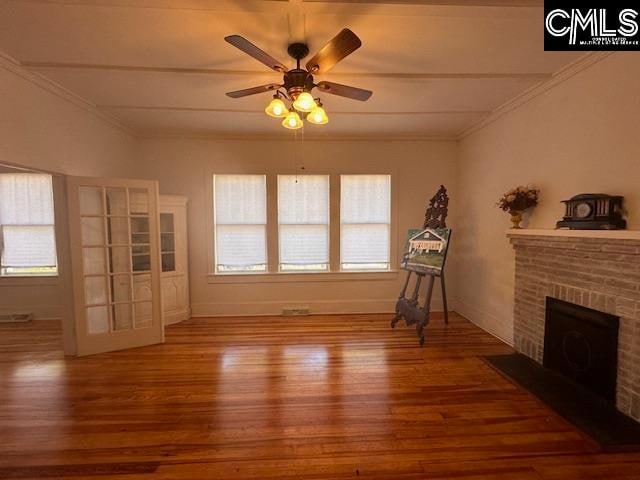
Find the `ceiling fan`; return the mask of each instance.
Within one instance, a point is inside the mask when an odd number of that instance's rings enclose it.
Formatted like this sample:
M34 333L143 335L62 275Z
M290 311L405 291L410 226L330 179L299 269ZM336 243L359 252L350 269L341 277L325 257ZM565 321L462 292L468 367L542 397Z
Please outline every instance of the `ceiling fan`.
M345 28L316 53L302 69L300 63L309 53L309 47L304 43L291 43L288 48L288 54L296 60L296 68L290 70L283 64L241 36L233 35L225 37L226 41L262 63L276 72L283 74L283 84L273 83L226 93L230 98L238 98L275 90L274 98L265 110L268 115L284 119L282 125L287 128L296 129L303 126L300 114L309 122L315 124L326 124L328 119L319 98L314 98L310 92L316 88L321 92L327 93L365 102L372 96L372 91L326 81L315 83L313 75L326 73L336 64L359 48L363 44L354 32ZM283 100L292 102L289 109Z

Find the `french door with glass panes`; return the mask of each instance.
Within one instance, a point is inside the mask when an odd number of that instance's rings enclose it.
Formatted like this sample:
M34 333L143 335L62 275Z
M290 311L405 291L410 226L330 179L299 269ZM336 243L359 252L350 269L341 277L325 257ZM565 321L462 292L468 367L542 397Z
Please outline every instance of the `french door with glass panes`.
M67 177L76 334L78 356L160 343L164 341L161 302L159 228L158 223L158 186L156 181L71 177Z

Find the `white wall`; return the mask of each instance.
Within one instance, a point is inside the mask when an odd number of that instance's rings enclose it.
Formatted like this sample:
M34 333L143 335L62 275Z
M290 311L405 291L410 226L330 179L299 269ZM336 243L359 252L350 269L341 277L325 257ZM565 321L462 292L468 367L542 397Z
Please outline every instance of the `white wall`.
M38 78L0 57L0 163L16 164L62 174L94 176L126 176L133 159L134 139L128 134L66 98L62 92L56 93L43 87ZM0 283L0 311L33 311L37 318L59 318L64 297L62 288L58 279L17 279L1 278Z
M108 123L97 115L46 89L31 80L36 78L18 67L12 68L10 64L0 62L0 94L2 115L0 115L0 161L65 174L95 176L116 176L125 175L130 167L135 139L124 131Z
M362 141L306 142L304 146L304 162L300 161L302 149L297 150L298 160L294 159L293 138L285 135L283 141L246 140L164 139L146 139L140 141L137 163L139 177L160 179L160 192L188 196L190 272L191 301L194 315L279 314L283 306L309 305L312 312L371 312L392 311L405 273L384 274L380 279L364 279L348 275L338 280L305 282L294 281L250 282L211 284L208 275L211 269L207 251L212 244L210 208L212 173L294 173L298 165L304 164L306 173L391 173L395 178L397 189L398 232L397 247L402 249L407 228L421 226L427 202L443 182L450 189L452 198L457 199L454 187L456 143L452 142ZM439 290L434 293L434 309L440 309ZM456 289L452 278L449 287L452 296ZM449 219L452 226L456 223L451 215Z
M508 215L494 206L498 197L509 188L522 184L535 184L541 188L541 203L532 213L527 226L534 228L553 228L565 211L560 201L579 193L606 193L624 195L630 229L640 229L640 142L638 128L640 124L640 91L637 86L640 75L640 56L633 53L616 53L605 58L462 140L459 145L457 192L457 231L454 247L457 253L457 276L456 307L459 312L485 329L510 342L512 338L514 267L513 251L505 236L505 231L510 225Z

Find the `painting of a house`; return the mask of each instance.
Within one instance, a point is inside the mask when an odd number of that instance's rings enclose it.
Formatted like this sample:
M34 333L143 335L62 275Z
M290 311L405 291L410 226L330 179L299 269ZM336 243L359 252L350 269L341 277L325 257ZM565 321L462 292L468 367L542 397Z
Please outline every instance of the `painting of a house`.
M402 263L403 268L429 274L439 274L444 266L451 230L447 229L428 228L426 229L410 229L408 232L406 248Z

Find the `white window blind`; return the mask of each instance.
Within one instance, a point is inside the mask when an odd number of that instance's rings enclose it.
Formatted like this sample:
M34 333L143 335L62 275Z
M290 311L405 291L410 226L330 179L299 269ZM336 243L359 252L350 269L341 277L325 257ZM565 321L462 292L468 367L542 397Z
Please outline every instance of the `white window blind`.
M246 271L266 271L266 177L262 175L214 175L215 244L216 248L216 271L223 272Z
M52 176L45 174L17 173L15 174L0 174L0 274L21 275L57 273L57 267L55 237Z
M278 210L280 269L284 271L291 270L327 270L329 263L329 177L325 175L278 175Z
M341 269L346 270L367 270L388 269L390 262L390 175L341 175Z

